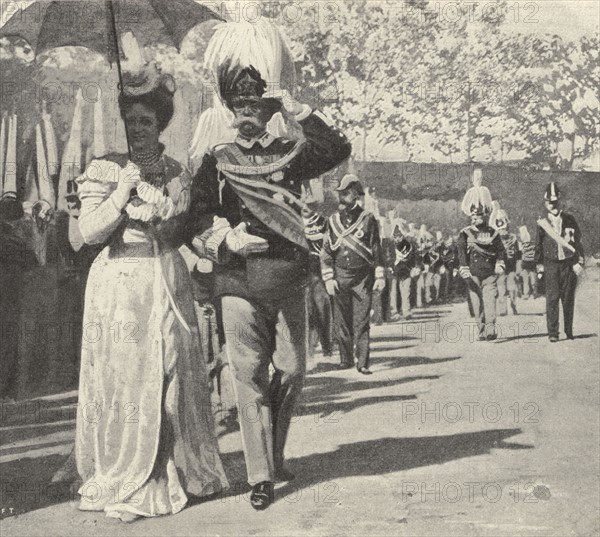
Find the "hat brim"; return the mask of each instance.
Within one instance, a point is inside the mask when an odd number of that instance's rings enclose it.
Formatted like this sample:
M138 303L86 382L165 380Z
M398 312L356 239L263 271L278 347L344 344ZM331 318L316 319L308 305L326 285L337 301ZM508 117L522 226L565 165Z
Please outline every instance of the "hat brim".
M337 187L335 190L338 192L342 192L350 190L352 190L359 194L361 196L365 194L364 189L359 185L355 183L342 188L343 187Z

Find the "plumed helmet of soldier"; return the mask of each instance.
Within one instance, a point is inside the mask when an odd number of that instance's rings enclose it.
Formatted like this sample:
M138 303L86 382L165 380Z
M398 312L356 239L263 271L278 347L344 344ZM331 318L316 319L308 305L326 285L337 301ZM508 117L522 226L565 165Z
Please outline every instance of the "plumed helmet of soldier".
M544 198L545 201L554 202L558 201L560 198L560 191L558 187L555 182L550 182L545 189Z
M492 198L489 189L482 185L482 171L480 167L475 167L473 171L472 181L473 185L466 193L461 204L461 209L466 216L484 216L489 215L492 209Z
M505 210L501 208L498 201L493 201L492 207L493 207L492 211L490 215L490 225L498 230L503 230L507 229L510 222L507 214Z
M336 189L336 191L341 192L350 189L354 190L360 196L364 195L364 190L362 185L357 176L353 174L346 174L341 180L339 185Z
M236 104L255 102L265 106L273 115L281 109L282 104L281 100L273 98L262 98L267 90L267 83L263 78L260 72L253 66L243 66L232 64L231 60L228 60L218 68L219 86L219 91L227 107L232 111Z

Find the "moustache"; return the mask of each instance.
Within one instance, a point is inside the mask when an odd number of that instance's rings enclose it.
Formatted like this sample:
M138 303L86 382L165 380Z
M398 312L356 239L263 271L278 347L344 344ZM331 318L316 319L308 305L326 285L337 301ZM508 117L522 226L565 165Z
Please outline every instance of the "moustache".
M240 117L236 117L233 122L232 125L233 128L238 128L245 124L251 124L258 128L262 128L264 126L263 122L259 121L259 120L252 116L242 116Z

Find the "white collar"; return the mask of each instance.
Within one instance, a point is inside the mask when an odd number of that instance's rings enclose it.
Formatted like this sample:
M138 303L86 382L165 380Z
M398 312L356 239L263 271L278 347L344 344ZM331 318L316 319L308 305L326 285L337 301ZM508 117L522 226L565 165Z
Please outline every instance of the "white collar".
M272 144L276 138L271 134L267 131L266 131L257 137L250 139L246 139L238 135L235 140L237 144L247 149L251 149L255 143L259 143L263 148L265 148Z
M553 220L554 221L559 219L562 215L562 211L561 209L557 215L553 215L552 213L548 212L548 216L549 220Z

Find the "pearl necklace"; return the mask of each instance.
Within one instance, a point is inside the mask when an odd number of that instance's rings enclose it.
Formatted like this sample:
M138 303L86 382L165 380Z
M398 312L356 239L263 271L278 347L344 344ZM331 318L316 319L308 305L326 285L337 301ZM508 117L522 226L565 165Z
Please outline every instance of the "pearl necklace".
M155 166L160 160L162 156L162 151L159 149L142 152L132 152L131 158L133 162L143 168L149 168Z

